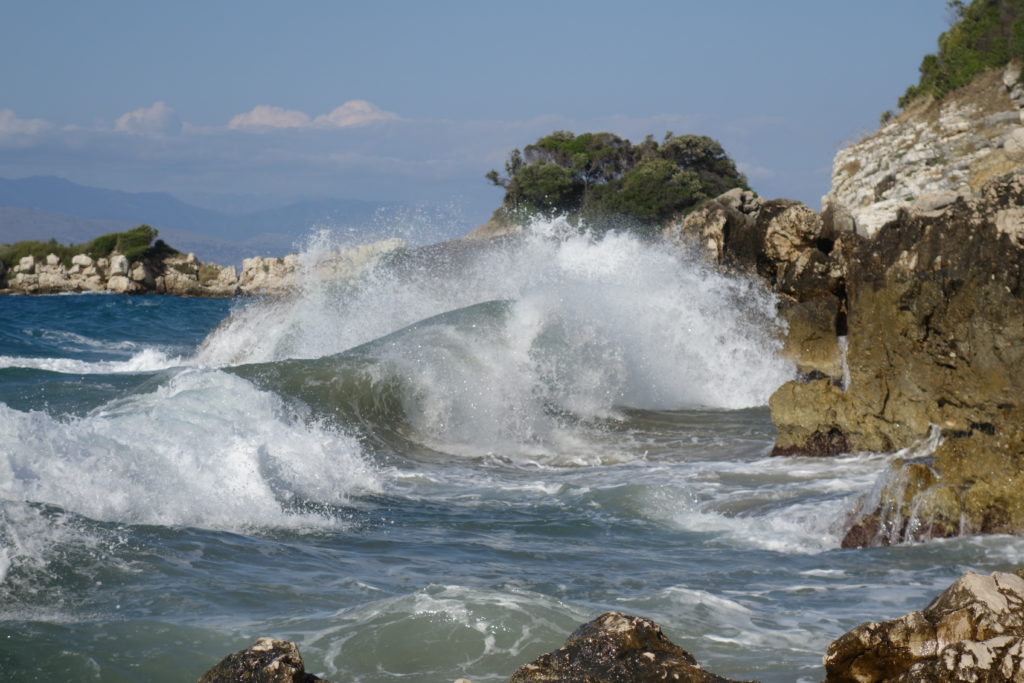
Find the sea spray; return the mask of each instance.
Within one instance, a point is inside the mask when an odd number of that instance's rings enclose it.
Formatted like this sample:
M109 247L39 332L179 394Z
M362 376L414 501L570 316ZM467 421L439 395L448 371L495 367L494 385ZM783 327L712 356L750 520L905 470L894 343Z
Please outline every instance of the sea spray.
M0 500L49 504L93 519L135 524L186 525L233 530L281 526L297 528L337 523L330 507L344 505L352 492L379 489L378 475L363 461L358 444L350 438L289 413L280 400L231 375L215 371L191 370L176 375L146 392L134 393L96 408L86 417L57 420L40 411L20 412L0 403Z
M767 457L775 434L763 401L790 370L779 358L774 300L755 283L722 275L664 245L622 235L590 236L555 220L518 237L394 251L353 277L300 280L298 291L277 299L217 301L151 297L22 297L3 300L12 314L0 319L0 356L76 360L79 375L37 368L0 368L0 668L14 677L80 680L132 675L161 683L195 678L220 658L266 633L300 642L308 669L328 679L383 683L397 678L503 680L519 665L558 645L577 624L609 608L653 616L673 639L723 675L768 681L821 680L820 655L829 641L858 622L917 609L964 568L1019 561L1024 545L1013 538L957 539L852 552L837 548L846 509L874 480L888 455L859 454L826 460ZM151 366L130 366L154 350L165 355Z
M289 373L307 372L309 387L326 384L324 364L334 363L339 374L355 354L373 359L374 372L400 382L408 436L438 450L466 455L566 453L593 445L565 424L613 418L622 407L653 409L708 408L733 409L763 404L772 390L792 375L791 365L779 358L779 324L772 296L750 280L726 276L660 243L648 243L627 234L582 234L557 221L537 224L522 237L485 244L463 243L398 254L377 264L358 281L333 289L323 286L299 289L292 297L254 304L236 313L203 343L198 362L279 362L289 359L318 359L312 366L288 365ZM281 370L240 371L253 379L278 377L267 386L281 390ZM301 400L305 391L291 378L291 393ZM475 308L489 302L505 302L498 308Z

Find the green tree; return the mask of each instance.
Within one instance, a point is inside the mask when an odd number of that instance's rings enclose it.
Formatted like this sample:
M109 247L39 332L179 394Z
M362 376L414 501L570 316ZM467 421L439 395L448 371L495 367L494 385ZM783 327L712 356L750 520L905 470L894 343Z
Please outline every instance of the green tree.
M947 4L953 23L938 39L938 51L923 58L919 68L920 78L918 83L909 87L899 101L899 107L905 107L915 100L926 95L938 98L969 83L977 74L987 69L1003 66L1011 60L1024 58L1024 0L975 0L967 4L959 0L951 0Z
M623 223L635 226L661 223L690 210L700 201L736 187L746 187L746 180L718 142L705 136L666 134L660 145L650 134L637 146L611 133L587 133L576 135L569 131L556 131L521 150L513 150L505 164L505 177L493 170L485 175L491 182L506 190L498 215L522 222L534 215L550 216L563 214L572 219L585 218L592 227Z

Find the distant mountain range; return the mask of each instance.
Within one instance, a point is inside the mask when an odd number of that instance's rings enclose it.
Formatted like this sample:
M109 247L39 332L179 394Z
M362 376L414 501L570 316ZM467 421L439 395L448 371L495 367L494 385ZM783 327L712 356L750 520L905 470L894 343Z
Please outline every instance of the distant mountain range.
M191 205L169 194L155 192L135 193L84 186L58 177L32 177L20 179L0 179L0 244L24 240L48 240L53 238L62 243L78 243L107 232L119 231L145 223L157 228L162 239L179 250L194 252L203 261L231 264L253 255L282 255L296 250L295 245L319 225L372 232L374 221L381 211L400 208L398 204L334 199L301 201L279 207L244 213L228 213Z

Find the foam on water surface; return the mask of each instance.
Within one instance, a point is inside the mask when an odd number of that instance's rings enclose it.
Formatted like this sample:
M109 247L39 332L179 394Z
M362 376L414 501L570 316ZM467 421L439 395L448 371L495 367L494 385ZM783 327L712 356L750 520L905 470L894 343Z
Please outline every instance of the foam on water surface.
M152 392L132 395L97 408L86 417L57 420L40 411L21 412L0 405L0 499L51 504L93 519L136 524L187 525L226 529L334 524L329 507L344 504L351 493L379 489L379 477L363 458L358 443L343 434L291 414L274 395L259 391L247 382L221 372L194 370L177 374Z

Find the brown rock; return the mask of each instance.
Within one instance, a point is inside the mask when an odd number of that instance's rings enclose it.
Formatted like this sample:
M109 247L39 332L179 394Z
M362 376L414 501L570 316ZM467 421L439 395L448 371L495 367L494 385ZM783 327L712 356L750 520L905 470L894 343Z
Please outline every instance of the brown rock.
M608 612L579 627L571 634L563 646L518 669L510 679L510 683L624 683L632 681L655 681L668 680L686 683L727 683L731 680L708 672L701 668L692 655L674 644L662 632L660 626L646 618L626 615L616 612Z
M260 637L250 648L229 655L198 679L198 683L312 683L324 680L305 672L302 658L296 645L288 641Z
M830 644L824 657L828 683L856 683L937 681L1024 681L1024 579L1015 574L995 572L991 576L967 572L921 611L916 611L887 622L871 622L860 625Z
M853 450L895 451L927 436L931 423L958 437L985 431L970 425L985 425L988 432L997 429L1024 393L1024 254L1008 212L1024 204L1024 175L1013 175L987 186L978 199L957 201L939 216L902 214L853 252L845 271L850 387L827 395L811 383L787 385L772 400L773 418L779 433L779 444L796 452L804 442L809 450L820 450L808 440L815 434L843 434ZM800 406L810 401L819 406Z

